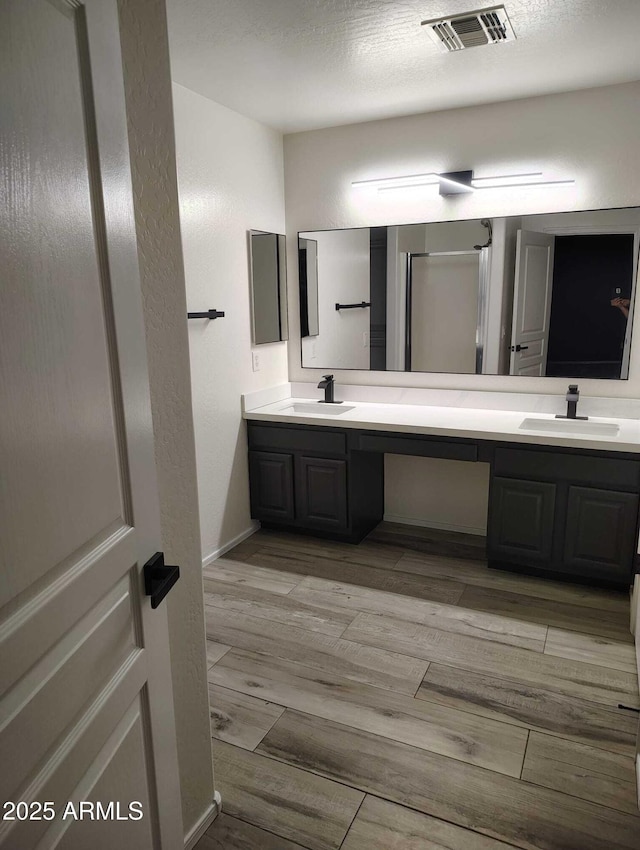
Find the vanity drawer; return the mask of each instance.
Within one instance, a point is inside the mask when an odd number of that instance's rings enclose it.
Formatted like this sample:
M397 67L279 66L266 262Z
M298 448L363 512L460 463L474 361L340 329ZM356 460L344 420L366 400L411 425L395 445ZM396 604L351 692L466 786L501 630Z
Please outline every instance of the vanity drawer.
M522 450L497 448L495 452L494 467L494 474L498 476L506 476L538 480L556 481L561 479L567 481L636 492L640 489L640 461L601 457L584 454L567 454L561 451Z
M372 433L361 433L358 438L357 447L361 451L429 457L476 462L478 458L478 446L473 443L458 443L450 441L426 438L422 437L389 435Z
M314 427L308 429L284 426L269 426L248 424L248 441L250 449L275 449L293 451L302 451L323 454L333 454L342 455L346 454L346 437L344 433L328 430L321 427Z

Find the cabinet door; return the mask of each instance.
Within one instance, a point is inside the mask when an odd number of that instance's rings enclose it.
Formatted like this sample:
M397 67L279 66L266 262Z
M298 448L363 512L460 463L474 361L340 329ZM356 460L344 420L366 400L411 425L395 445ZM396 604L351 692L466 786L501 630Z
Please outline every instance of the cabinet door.
M328 459L300 456L296 457L296 503L298 518L304 523L314 527L343 528L347 526L347 465L345 460Z
M567 517L563 559L565 567L582 575L604 578L631 580L638 514L638 495L576 486L570 486L568 494Z
M526 480L494 477L492 483L488 535L488 553L490 559L543 566L551 560L552 553L556 484Z
M251 508L252 517L257 519L274 520L292 520L294 516L293 481L293 456L288 454L253 451L249 453Z

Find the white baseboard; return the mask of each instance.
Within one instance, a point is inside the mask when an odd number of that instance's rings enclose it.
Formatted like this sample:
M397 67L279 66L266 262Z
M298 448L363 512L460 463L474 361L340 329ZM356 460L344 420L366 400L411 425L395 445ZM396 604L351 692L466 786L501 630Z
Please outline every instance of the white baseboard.
M220 793L217 791L214 792L214 799L196 823L185 837L184 842L184 850L192 850L221 811L222 803Z
M486 536L486 528L462 526L449 524L403 516L398 516L385 513L383 519L386 521L401 524L463 533L480 536Z
M235 537L203 558L203 567L207 566L256 532L260 527L260 523L257 521L252 521L251 525L246 529Z

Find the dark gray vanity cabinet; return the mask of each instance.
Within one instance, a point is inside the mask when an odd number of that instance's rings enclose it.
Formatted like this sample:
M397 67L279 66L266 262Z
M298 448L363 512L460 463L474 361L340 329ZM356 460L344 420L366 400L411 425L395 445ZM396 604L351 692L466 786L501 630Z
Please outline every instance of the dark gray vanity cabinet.
M638 531L640 480L640 455L405 433L249 421L248 432L252 516L267 526L359 543L383 518L384 496L384 454L397 454L489 463L491 468L487 541L488 564L494 568L626 588L632 581Z
M628 457L612 458L595 453L546 450L523 448L495 448L490 489L487 547L490 566L593 580L624 586L630 583L637 538L640 482L640 461Z
M353 433L324 428L249 423L248 430L251 506L252 517L262 521L263 526L310 532L353 542L359 541L381 521L383 513L383 454L355 450Z

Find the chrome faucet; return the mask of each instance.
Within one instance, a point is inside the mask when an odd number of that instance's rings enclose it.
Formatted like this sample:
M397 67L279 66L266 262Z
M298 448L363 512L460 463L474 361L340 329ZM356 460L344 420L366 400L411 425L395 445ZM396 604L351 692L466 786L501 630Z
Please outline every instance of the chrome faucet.
M334 392L335 384L333 375L324 375L322 381L319 382L318 387L324 389L324 403L339 404L343 402L337 401L334 398Z
M566 395L567 407L567 411L566 415L557 414L556 418L577 420L587 420L588 416L577 416L577 406L579 399L579 390L578 385L569 385Z

